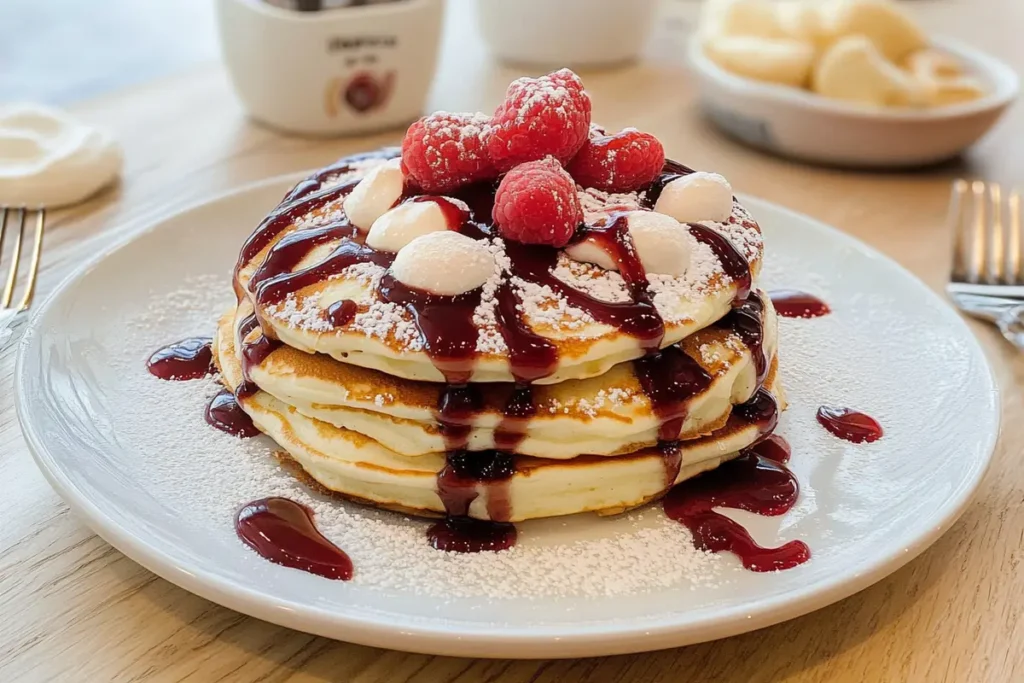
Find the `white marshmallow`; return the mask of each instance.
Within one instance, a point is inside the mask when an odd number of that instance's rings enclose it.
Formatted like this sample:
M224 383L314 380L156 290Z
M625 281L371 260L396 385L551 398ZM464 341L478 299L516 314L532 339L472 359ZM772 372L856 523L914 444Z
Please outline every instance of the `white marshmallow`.
M435 232L446 231L450 229L444 212L435 201L410 201L402 204L386 212L373 222L366 239L366 245L381 251L397 252L420 236Z
M731 216L733 208L733 191L728 181L718 173L696 172L672 180L665 186L654 207L654 211L670 216L681 223L691 223L704 221L725 222Z
M674 218L660 213L648 211L632 211L627 214L627 226L637 255L648 274L679 276L684 273L690 262L690 245L685 228ZM581 262L592 263L608 270L619 270L618 265L611 255L594 241L585 240L566 248L566 254L571 258Z
M618 270L618 265L609 253L601 246L597 243L588 239L570 245L565 248L565 252L568 257L578 262L595 264L606 270Z
M370 229L374 222L388 211L402 195L404 187L404 175L401 169L399 157L387 161L372 169L355 187L343 203L343 207L351 223L364 232Z
M399 251L391 267L391 274L405 285L426 291L434 295L454 296L468 292L482 286L495 271L495 260L485 242L472 239L456 232L446 231L434 232L417 237Z
M637 253L647 273L675 276L681 276L689 266L691 253L688 231L674 218L657 212L647 211L636 211L628 213L628 227Z

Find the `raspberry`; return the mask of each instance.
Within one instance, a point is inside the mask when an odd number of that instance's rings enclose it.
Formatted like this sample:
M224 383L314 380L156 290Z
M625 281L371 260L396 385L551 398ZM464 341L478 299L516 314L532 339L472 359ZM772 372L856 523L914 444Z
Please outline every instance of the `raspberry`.
M631 129L626 129L613 136L598 136L590 138L567 166L567 170L581 186L615 193L635 191L654 181L662 171L665 163L664 148L657 138L650 134Z
M569 69L562 70L536 79L521 78L513 82L508 88L504 102L495 111L487 141L487 151L492 161L500 172L508 171L520 163L542 159L549 155L553 156L563 164L569 161L587 140L590 125L591 103L579 78Z
M497 173L487 157L483 140L490 120L483 114L457 114L438 112L421 119L409 127L402 144L402 169L425 192L440 193L447 192L475 181L496 177Z
M501 235L507 239L530 244L540 244L561 247L568 243L583 217L575 184L555 158L549 157L542 160L525 163L514 168L503 178L497 190L492 215Z

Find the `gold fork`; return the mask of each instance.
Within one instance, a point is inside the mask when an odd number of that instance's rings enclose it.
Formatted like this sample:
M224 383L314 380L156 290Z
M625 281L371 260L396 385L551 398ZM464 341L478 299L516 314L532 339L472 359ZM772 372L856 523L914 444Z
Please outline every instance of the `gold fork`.
M46 212L45 208L29 209L23 206L18 208L0 207L0 273L3 267L4 245L10 231L13 235L14 241L6 278L0 298L0 351L14 339L16 329L22 325L27 317L25 313L31 305L34 297L39 271L45 226ZM19 272L26 241L26 225L31 214L35 214L35 231L24 289L20 297L15 300Z

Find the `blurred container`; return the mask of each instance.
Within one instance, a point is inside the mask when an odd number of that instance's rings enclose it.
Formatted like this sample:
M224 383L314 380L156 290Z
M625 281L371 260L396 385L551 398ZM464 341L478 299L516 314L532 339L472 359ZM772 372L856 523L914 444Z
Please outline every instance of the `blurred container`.
M403 125L421 116L435 71L440 41L444 0L408 0L311 12L297 12L275 7L260 0L217 0L218 22L224 60L239 98L252 118L285 131L305 134L334 135L362 133Z
M586 67L615 65L637 58L644 46L652 27L659 0L478 0L478 13L482 32L491 50L497 58L511 63L549 67Z

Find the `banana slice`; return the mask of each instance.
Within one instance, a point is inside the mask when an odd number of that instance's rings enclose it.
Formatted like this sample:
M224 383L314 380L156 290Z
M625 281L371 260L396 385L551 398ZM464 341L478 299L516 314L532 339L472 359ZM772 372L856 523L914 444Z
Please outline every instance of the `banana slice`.
M927 48L910 53L902 62L901 66L919 78L956 78L963 75L962 67L955 57L933 48Z
M848 101L879 106L925 106L933 96L927 85L888 61L870 40L863 36L849 36L838 41L823 54L815 67L812 79L812 89L823 96Z
M926 35L905 12L888 0L833 0L820 8L824 30L837 38L854 35L862 35L871 40L888 59L897 63L912 52L925 48L928 43Z
M810 43L819 48L825 47L829 41L830 35L826 32L819 9L819 4L811 0L781 0L775 4L775 20L784 37Z
M721 36L708 40L705 46L707 56L726 70L752 79L805 88L809 78L814 58L814 47L808 43L789 39L772 39L748 36Z
M723 36L751 36L767 38L785 37L779 26L774 9L774 3L769 0L709 0L703 10L704 24L701 32L706 36L712 37Z
M941 106L961 103L971 101L985 96L987 92L983 84L975 78L963 76L961 77L935 79L932 84L933 90L930 104L934 106Z

